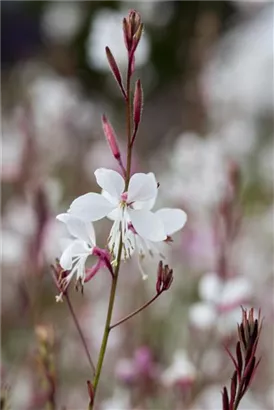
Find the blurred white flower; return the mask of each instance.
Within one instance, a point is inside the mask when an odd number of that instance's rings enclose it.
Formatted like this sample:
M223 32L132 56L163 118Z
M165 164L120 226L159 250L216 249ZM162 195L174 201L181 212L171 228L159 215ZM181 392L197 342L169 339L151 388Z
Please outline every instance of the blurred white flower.
M175 352L171 366L163 372L162 377L162 382L165 386L170 387L178 384L183 387L183 386L187 386L195 380L196 376L196 370L187 353L185 350L180 350Z
M228 157L244 165L246 160L254 151L257 145L258 140L257 137L258 128L256 122L251 119L247 121L243 118L238 118L235 116L228 121L223 124L219 132L219 135L215 137L218 138L223 150Z
M273 13L272 6L270 5L265 7L252 18L237 26L225 35L220 42L215 54L204 72L203 79L204 94L211 109L210 113L217 120L225 116L242 115L256 116L267 113L271 114L273 110Z
M199 295L202 300L201 302L194 303L189 310L189 320L192 325L200 329L208 329L215 327L222 333L228 333L236 329L237 322L241 319L241 305L247 303L252 295L252 290L250 281L243 277L237 277L226 279L224 282L216 273L208 273L201 278L198 288Z
M219 203L225 191L227 182L226 167L226 163L220 145L217 140L212 138L204 139L193 133L185 133L180 136L176 143L172 153L169 154L170 160L170 168L161 178L161 185L163 192L167 192L171 198L188 204L190 208L201 212L202 207L209 207Z
M31 97L35 124L39 131L43 130L50 125L58 125L58 122L64 120L67 113L73 110L77 102L78 94L78 90L77 83L72 80L67 80L59 76L50 73L48 74L40 75L30 84L29 91ZM56 139L56 130L54 136ZM50 130L52 134L52 129L50 129Z
M2 229L1 232L2 239L1 242L1 254L2 264L5 266L11 265L12 266L18 266L24 261L26 243L24 243L22 236L15 232L13 232L7 229Z
M99 9L95 14L91 22L90 31L87 41L86 46L87 59L91 67L100 71L109 71L109 65L105 53L105 47L108 46L113 54L118 64L121 69L125 68L127 63L127 54L124 43L122 28L122 23L124 15L124 12L120 11L116 11L109 9ZM143 66L147 61L149 57L150 42L145 32L136 51L136 66Z
M42 18L42 29L46 38L52 41L60 43L66 43L70 41L77 33L83 20L84 15L82 6L80 2L59 2L47 2L45 5L44 12Z

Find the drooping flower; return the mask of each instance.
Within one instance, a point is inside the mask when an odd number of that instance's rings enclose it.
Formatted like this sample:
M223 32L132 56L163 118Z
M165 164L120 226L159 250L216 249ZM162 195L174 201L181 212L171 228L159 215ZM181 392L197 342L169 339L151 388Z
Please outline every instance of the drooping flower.
M56 301L62 300L62 293L65 291L73 276L76 275L76 280L82 284L86 281L86 271L85 266L88 256L93 254L96 243L95 232L91 222L84 221L73 215L67 214L61 214L56 217L59 221L65 223L69 232L74 238L68 241L68 244L62 254L60 260L61 267L66 271L70 271L67 276L63 279L63 283L61 285L61 291L60 295L56 297ZM95 267L99 268L98 263ZM90 273L88 273L90 278Z
M72 202L69 211L71 214L89 221L95 221L101 219L106 216L113 220L114 222L110 232L108 244L111 251L116 259L118 255L120 239L122 238L123 248L122 257L127 258L131 255L135 248L142 249L150 249L153 245L146 245L156 242L160 242L166 240L170 232L174 232L179 229L184 225L186 218L185 213L180 210L172 210L166 209L160 210L155 213L151 211L157 197L158 187L157 182L153 173L136 173L130 179L127 191L125 191L125 180L120 174L112 170L102 168L95 170L95 176L98 184L102 189L102 194L90 193L81 196ZM138 235L139 241L135 239L133 233Z

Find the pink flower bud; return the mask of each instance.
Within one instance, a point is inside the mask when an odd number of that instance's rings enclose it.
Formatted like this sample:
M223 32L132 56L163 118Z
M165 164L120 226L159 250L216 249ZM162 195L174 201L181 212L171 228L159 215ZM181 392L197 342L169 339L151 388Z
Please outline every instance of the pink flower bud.
M137 47L141 37L143 28L143 23L142 25L140 14L134 10L131 10L128 15L127 18L124 18L123 23L123 27L124 39L126 47L130 56L134 56L133 55Z
M117 141L117 139L113 129L111 125L108 121L105 115L103 115L102 118L102 124L104 133L109 144L111 150L114 157L119 160L121 156Z
M121 91L125 98L126 96L125 91L123 86L120 71L117 64L115 59L108 46L105 49L107 58L111 69L114 76L121 90Z
M143 101L143 93L140 79L138 79L135 86L134 99L133 105L134 111L134 117L135 129L137 129L139 125L141 118L142 109Z

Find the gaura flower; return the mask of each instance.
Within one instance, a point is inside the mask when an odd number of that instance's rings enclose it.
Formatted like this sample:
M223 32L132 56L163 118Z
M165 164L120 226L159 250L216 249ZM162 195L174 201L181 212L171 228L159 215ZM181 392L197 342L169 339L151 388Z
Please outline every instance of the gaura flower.
M186 216L184 212L180 210L161 210L155 213L151 211L157 197L158 187L157 182L153 173L136 173L130 179L127 191L125 191L125 180L120 174L112 170L102 168L95 170L95 176L98 184L102 189L102 194L90 193L81 196L72 202L69 211L71 214L90 221L95 221L101 219L106 216L114 221L108 240L108 246L115 258L117 258L120 240L122 237L123 249L122 257L126 258L130 257L137 244L132 234L137 234L141 242L148 243L160 242L166 240L170 230L176 231L182 227L186 220Z
M76 275L76 281L82 284L86 281L86 271L85 266L88 256L93 254L96 244L95 232L91 222L84 221L74 215L66 214L59 214L56 218L60 221L66 224L66 226L69 232L74 238L69 241L68 245L63 252L60 259L60 266L66 271L70 271L68 275L63 280L60 295L56 297L56 301L62 300L62 293L65 291L73 276Z

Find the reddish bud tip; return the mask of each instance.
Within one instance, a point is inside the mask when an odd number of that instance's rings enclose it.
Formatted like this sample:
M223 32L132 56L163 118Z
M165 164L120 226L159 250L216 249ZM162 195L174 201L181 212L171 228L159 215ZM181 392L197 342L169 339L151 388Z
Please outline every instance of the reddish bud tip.
M141 119L142 110L143 102L143 93L140 79L138 79L135 85L134 99L133 104L134 117L135 129L137 130L138 127Z
M121 74L115 59L112 53L108 47L105 48L107 58L112 72L119 86L124 97L126 96L124 88L122 82Z
M117 160L119 160L121 156L117 141L117 139L113 129L111 125L107 119L105 115L103 115L102 118L102 124L104 133L108 142L113 155Z

